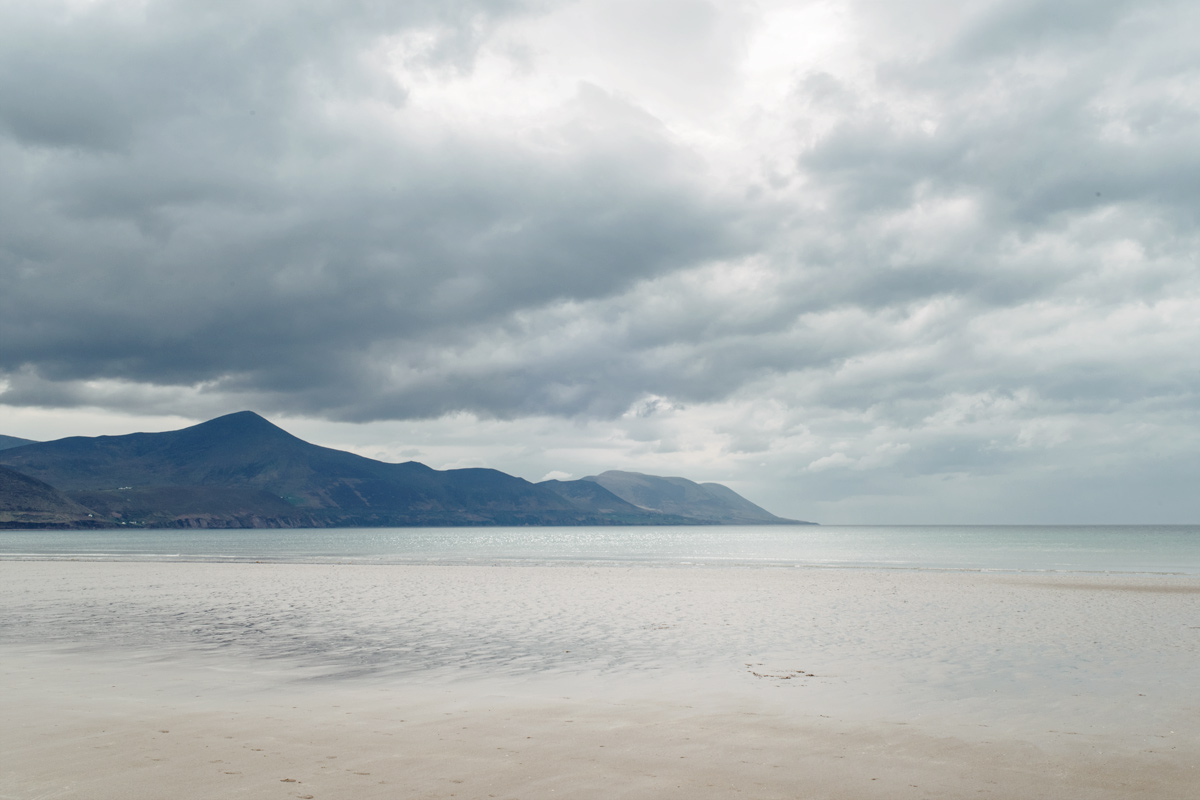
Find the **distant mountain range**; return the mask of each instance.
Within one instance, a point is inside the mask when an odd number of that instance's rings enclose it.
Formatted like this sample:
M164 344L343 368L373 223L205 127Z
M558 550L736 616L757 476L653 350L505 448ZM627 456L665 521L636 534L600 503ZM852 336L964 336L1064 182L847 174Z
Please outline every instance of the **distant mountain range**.
M487 525L808 524L775 516L719 484L612 471L578 480L534 483L491 469L436 470L416 462L388 463L304 442L251 411L243 411L177 431L94 437L71 437L46 443L0 437L0 528L63 528L121 526L188 528L333 527Z

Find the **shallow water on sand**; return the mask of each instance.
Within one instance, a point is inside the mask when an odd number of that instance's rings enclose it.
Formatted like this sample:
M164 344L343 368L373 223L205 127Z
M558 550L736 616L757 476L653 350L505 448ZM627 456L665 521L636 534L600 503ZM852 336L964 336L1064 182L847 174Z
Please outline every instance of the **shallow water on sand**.
M18 562L0 560L0 671L11 690L0 699L15 767L0 795L18 797L338 797L454 796L722 798L731 796L905 798L989 796L1068 799L1193 798L1200 738L1194 687L1200 684L1200 580L1193 576L1000 573L903 569L665 568L654 565L540 566Z
M178 664L211 664L237 682L266 670L284 682L370 678L411 683L471 680L563 680L576 686L650 685L650 695L692 684L696 693L769 691L773 704L790 700L848 714L856 707L869 716L887 707L962 716L978 706L989 720L1038 715L1053 703L1056 717L1100 725L1129 724L1138 707L1147 731L1175 712L1196 714L1180 705L1200 679L1200 622L1195 613L1200 586L1191 576L990 574L905 570L804 570L763 568L537 567L0 562L1 648L29 647L72 654L82 664L105 654Z
M728 526L706 527L390 528L369 529L28 531L0 531L0 560L71 560L408 564L560 564L745 565L841 568L1200 574L1200 525L1184 526Z

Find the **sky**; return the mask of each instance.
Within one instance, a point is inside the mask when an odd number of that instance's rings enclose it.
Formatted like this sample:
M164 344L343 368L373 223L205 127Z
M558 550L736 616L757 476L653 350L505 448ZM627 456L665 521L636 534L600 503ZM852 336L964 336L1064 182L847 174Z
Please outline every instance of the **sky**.
M1200 5L1191 0L838 1L714 0L296 0L292 2L13 0L0 3L0 433L34 439L172 429L249 408L307 440L390 461L418 460L438 469L487 465L534 481L623 469L723 483L779 515L834 524L1200 523Z

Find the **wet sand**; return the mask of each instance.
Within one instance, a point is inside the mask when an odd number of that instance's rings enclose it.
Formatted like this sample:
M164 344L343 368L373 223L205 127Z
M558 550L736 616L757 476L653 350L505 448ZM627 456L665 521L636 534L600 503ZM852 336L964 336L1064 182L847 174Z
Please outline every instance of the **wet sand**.
M889 571L733 568L296 565L2 562L0 568L4 624L0 639L3 719L0 798L252 797L256 798L857 797L1192 798L1200 772L1200 578L1179 576L1023 575Z

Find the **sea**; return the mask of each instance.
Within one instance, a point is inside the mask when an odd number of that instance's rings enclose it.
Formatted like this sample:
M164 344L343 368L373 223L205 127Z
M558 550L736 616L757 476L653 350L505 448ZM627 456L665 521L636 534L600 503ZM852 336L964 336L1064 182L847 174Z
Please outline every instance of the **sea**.
M694 567L747 566L786 568L1098 573L1200 574L1200 525L1146 526L771 526L503 527L308 529L33 531L0 531L0 560L63 560L143 562L217 562L488 565L560 565Z

